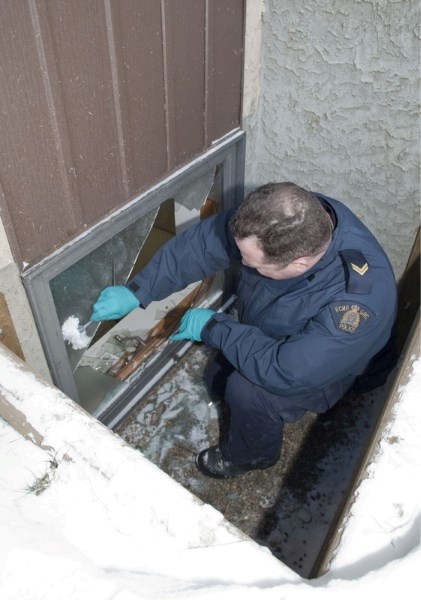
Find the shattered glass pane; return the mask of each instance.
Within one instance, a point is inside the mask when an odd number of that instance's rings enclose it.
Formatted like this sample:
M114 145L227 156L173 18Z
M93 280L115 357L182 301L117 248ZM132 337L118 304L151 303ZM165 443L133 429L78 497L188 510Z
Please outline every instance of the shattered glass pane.
M216 211L221 202L221 179L218 166L194 181L184 185L161 204L121 232L51 280L50 287L61 327L69 316L76 316L82 326L89 322L92 306L104 288L113 285L123 285L145 266L159 247L169 239L195 222L212 214L207 212L208 202ZM202 282L195 282L182 291L160 302L154 302L146 309L136 309L122 320L88 324L86 332L92 340L88 348L74 349L71 344L65 343L79 396L80 403L90 414L110 403L130 385L131 376L125 381L119 380L122 361L126 364L136 352L130 345L147 343L151 332L183 301L185 295ZM208 290L209 298L222 288L222 276L216 278ZM146 366L145 362L139 365L133 373L133 377L138 378Z
M198 179L184 186L179 192L174 195L174 200L178 203L184 206L190 210L194 208L199 209L203 204L208 196L211 189L214 183L215 171L212 170Z
M138 255L148 235L156 217L158 207L150 212L79 261L61 273L50 282L51 289L60 325L71 315L77 316L82 325L88 322L92 310L92 306L103 289L108 286L125 284ZM72 369L76 367L84 350L75 350L70 345L66 345ZM92 337L98 325L92 324L87 328L88 335Z

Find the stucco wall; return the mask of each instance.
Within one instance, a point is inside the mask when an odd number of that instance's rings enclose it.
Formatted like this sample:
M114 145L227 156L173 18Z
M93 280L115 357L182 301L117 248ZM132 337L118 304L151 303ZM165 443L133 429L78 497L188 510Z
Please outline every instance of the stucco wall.
M246 190L268 181L292 180L306 188L320 191L342 200L356 212L374 232L388 253L398 277L403 273L419 221L419 132L418 109L419 87L419 1L369 0L266 0L262 14L262 36L259 105L245 99L244 126L249 135ZM261 53L257 42L249 50L250 58ZM249 64L246 44L246 75Z

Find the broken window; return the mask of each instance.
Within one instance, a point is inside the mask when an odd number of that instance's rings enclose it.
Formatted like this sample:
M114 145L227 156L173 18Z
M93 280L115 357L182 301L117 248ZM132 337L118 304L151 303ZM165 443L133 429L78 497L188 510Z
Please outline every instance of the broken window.
M76 263L61 273L51 281L50 285L60 324L72 315L76 316L82 325L89 322L92 306L102 289L111 285L123 285L144 267L163 244L189 226L216 213L221 208L220 183L216 169L194 182L184 187L176 194ZM221 291L222 283L221 276L213 276L197 282L161 301L153 302L146 309L138 308L119 321L87 324L87 332L92 341L87 349L78 349L67 343L66 348L82 406L92 413L111 401L139 376L148 363L176 330L183 314L191 306L209 305Z
M131 201L38 263L25 269L21 275L28 295L54 383L66 394L107 425L112 426L125 415L191 346L191 342L167 343L169 335L175 330L184 311L191 306L208 306L222 309L233 300L234 272L230 270L204 281L198 281L163 301L152 303L146 310L137 309L118 322L89 323L92 306L104 288L113 285L123 285L144 266L163 243L189 226L221 210L236 206L242 200L245 135L240 130L217 142L207 151ZM91 341L88 348L76 349L64 341L62 326L71 315L84 326Z

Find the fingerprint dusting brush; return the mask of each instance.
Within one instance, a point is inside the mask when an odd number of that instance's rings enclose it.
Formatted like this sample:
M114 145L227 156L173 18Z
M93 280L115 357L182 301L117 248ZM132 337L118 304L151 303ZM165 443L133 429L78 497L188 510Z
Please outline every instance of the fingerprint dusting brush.
M87 348L92 338L86 333L86 328L89 323L82 325L80 324L79 319L75 316L70 316L65 321L62 326L62 333L64 341L71 345L73 349L78 350Z

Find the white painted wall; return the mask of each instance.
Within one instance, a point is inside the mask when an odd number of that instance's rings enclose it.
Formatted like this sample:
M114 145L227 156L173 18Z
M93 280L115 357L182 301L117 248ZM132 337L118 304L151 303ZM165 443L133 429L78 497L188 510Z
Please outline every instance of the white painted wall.
M291 180L309 189L317 190L342 200L370 227L388 253L398 277L402 274L419 224L419 77L419 1L412 0L267 0L263 3L249 0L245 74L244 127L248 135L246 175L246 192L267 181ZM262 36L261 47L257 31L250 38L249 30L258 27L256 13L260 11L263 16L260 32ZM256 67L256 59L261 55L260 65Z

